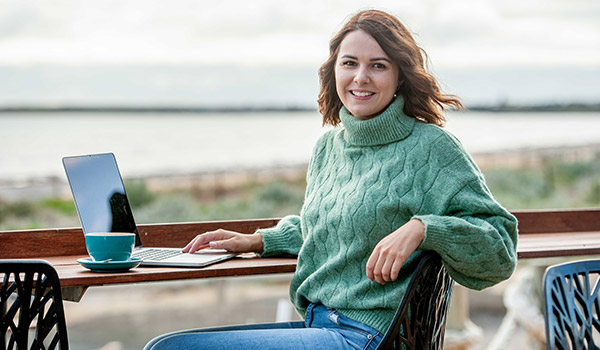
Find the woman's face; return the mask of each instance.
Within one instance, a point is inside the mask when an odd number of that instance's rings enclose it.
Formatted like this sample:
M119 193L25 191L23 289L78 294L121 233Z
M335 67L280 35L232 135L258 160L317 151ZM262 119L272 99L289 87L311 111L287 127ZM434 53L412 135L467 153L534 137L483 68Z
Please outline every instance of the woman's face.
M347 34L340 45L335 67L336 90L341 101L354 117L366 120L374 117L381 113L391 102L398 87L399 77L398 67L390 59L372 36L361 30L356 30Z

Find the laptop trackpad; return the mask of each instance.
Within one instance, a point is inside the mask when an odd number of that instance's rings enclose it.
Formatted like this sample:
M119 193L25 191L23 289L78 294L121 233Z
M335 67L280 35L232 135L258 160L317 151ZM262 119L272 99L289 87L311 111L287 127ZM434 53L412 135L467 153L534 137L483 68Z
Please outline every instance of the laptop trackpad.
M206 249L193 253L185 253L172 258L166 259L166 261L179 261L186 262L184 261L195 262L210 261L219 260L220 257L226 258L231 257L237 254L227 252L226 250L216 249Z

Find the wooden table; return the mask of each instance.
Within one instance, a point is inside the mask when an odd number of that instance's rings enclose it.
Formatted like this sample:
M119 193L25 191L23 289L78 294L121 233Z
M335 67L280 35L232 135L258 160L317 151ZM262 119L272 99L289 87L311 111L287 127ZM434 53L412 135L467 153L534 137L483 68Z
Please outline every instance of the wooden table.
M89 286L189 279L284 273L295 272L296 259L291 258L265 259L246 254L234 259L202 268L150 267L139 267L128 272L118 273L99 273L91 272L78 264L76 260L86 255L84 236L80 228L63 229L11 231L0 232L0 258L31 258L47 260L54 265L58 272L64 291L66 300L78 301ZM600 209L541 211L520 211L514 212L519 221L519 239L517 250L519 259L600 254ZM258 228L271 227L277 223L278 219L248 220L146 225L138 226L144 246L182 247L198 234L220 228L251 234Z
M519 222L519 236L517 251L519 259L595 255L600 253L600 209L580 209L576 210L550 210L528 211L513 211Z
M76 260L89 255L85 255L38 257L51 263L58 272L63 292L63 299L77 302L81 300L88 287L116 284L130 284L146 282L206 278L213 278L295 272L296 258L257 258L249 254L245 254L227 261L201 268L161 267L138 267L127 272L107 273L92 272L82 267Z
M296 267L296 259L276 258L256 258L248 254L245 254L230 260L201 268L161 267L138 267L127 272L106 273L92 272L82 267L76 260L88 255L51 257L41 257L41 259L49 261L57 270L60 278L62 287L89 286L96 286L121 283L133 283L202 278L211 278L226 277L294 272Z
M0 258L9 259L42 259L50 262L57 270L63 290L63 299L73 301L79 301L88 287L106 285L204 278L211 278L295 272L296 258L257 258L252 254L244 254L230 260L202 268L156 267L138 267L127 272L109 273L91 272L80 265L76 260L88 256L85 246L85 240L81 228L68 228L66 229L53 229L10 231L0 232ZM256 220L225 221L146 225L138 225L143 246L154 247L182 247L198 234L220 228L246 233L253 233L256 229L274 226L279 219L262 219Z

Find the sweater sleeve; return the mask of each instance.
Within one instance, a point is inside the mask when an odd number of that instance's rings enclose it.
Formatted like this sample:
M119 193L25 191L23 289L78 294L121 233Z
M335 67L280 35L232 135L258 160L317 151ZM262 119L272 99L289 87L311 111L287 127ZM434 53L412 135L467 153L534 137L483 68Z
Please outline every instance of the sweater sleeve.
M301 223L300 216L294 215L290 215L281 219L275 227L257 230L262 236L264 249L261 257L289 255L297 256L303 243L303 240L301 230Z
M420 249L433 250L440 254L449 274L459 283L469 288L480 290L498 283L510 277L516 266L516 246L517 238L516 219L489 198L480 198L475 205L480 205L477 211L474 207L473 194L476 193L477 184L469 184L454 198L451 210L445 215L438 215L432 214L413 217L422 221L426 225L425 238L421 244ZM468 210L460 209L460 202L468 201Z
M516 218L495 201L486 185L482 175L471 159L457 142L450 137L441 154L452 166L442 167L434 184L424 197L424 202L429 202L428 208L437 208L429 213L420 213L412 217L422 221L425 226L425 237L419 249L436 251L442 258L444 264L452 278L465 287L480 290L498 283L510 277L514 270L517 262L516 247L518 235ZM444 198L440 198L439 193L445 193Z

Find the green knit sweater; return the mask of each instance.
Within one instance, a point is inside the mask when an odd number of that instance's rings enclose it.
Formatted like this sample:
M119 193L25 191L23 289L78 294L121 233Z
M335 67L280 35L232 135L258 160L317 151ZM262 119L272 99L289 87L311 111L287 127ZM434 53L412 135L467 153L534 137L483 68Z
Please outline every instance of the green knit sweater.
M290 297L301 316L311 302L320 302L355 320L366 324L385 333L403 296L421 250L434 250L441 256L445 267L454 280L467 287L480 290L506 279L512 274L516 264L517 223L515 218L493 199L478 168L454 137L437 126L421 122L403 114L403 98L397 98L381 115L366 121L355 118L344 108L339 112L343 127L328 131L317 142L309 165L305 200L300 216L286 216L276 227L259 230L263 237L264 256L298 255L298 265L290 287ZM426 225L425 238L418 249L403 266L398 280L382 285L367 278L365 267L371 253L378 242L411 219L419 219Z

